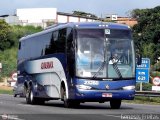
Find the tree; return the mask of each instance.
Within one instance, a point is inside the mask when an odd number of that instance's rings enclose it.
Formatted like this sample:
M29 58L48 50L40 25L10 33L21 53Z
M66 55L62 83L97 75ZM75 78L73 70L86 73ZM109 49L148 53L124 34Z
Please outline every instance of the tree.
M73 15L76 15L86 17L99 18L97 16L93 14L80 11L73 11Z
M0 51L4 51L6 49L11 48L9 47L13 46L14 42L13 43L12 39L10 39L10 36L9 38L11 32L11 28L4 20L0 20Z
M138 24L133 27L133 35L135 42L136 47L140 49L144 57L149 57L151 58L151 62L152 64L156 62L155 61L160 55L160 18L160 6L150 9L136 9L131 12L131 15L132 17L137 19L138 23Z
M12 40L12 46L8 47L7 47L2 51L0 51L0 62L2 63L3 69L2 67L2 72L0 74L0 81L2 81L2 78L6 77L10 77L11 73L15 71L16 71L17 63L17 59L18 43L19 39L24 36L34 33L41 31L43 29L40 27L28 26L24 26L16 25L14 26L9 26L10 31L9 29L5 34L7 34L7 39L5 40ZM0 30L1 32L2 30L2 29Z
M11 30L12 28L12 32L10 33L10 37L14 42L14 46L17 47L18 47L18 42L20 38L26 36L37 32L42 31L42 28L41 27L27 26L13 25L15 26L12 26Z

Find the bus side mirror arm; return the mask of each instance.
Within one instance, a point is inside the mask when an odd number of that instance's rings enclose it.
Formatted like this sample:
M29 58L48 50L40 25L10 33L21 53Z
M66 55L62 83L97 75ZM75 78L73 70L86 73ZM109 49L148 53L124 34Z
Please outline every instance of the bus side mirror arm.
M137 65L141 65L142 63L142 55L141 54L137 54L136 56L137 60Z
M75 54L74 56L73 52L71 52L67 54L68 67L69 73L71 77L74 77L75 73L75 62L74 58Z

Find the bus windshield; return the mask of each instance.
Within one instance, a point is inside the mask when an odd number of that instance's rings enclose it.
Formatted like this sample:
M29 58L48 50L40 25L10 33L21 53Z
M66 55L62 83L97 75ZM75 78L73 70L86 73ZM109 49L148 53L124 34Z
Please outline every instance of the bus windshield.
M135 76L135 57L133 44L133 40L131 39L131 35L129 30L122 30L102 29L78 29L77 32L77 40L76 61L76 76L84 78L88 77L93 78L91 77L100 78L110 78L114 79L127 78L134 78Z

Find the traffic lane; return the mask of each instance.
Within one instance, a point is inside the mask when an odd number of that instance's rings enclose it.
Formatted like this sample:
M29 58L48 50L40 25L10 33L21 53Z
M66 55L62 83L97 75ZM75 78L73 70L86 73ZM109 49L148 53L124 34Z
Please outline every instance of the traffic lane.
M106 114L104 115L112 114L141 114L146 113L146 114L150 113L157 114L155 113L160 113L160 105L148 105L136 104L122 103L121 109L117 109L115 110L110 108L110 107L109 103L101 103L103 104L97 103L86 103L82 104L77 108L64 108L63 103L64 102L58 101L50 101L45 103L47 104L43 105L32 105L26 104L25 99L26 98L14 98L13 96L1 95L0 96L0 114L6 113L7 114Z
M109 103L100 104L98 103L85 103L80 105L79 107L75 108L64 108L63 102L59 101L54 101L46 102L46 104L42 105L32 105L26 104L25 99L23 99L24 101L20 98L21 99L18 104L17 102L18 98L14 100L16 101L12 103L4 102L0 103L0 108L4 108L2 109L0 109L0 113L15 114L118 114L122 113L118 110L115 110L111 109ZM123 110L124 113L126 110L130 110L133 108L127 107L123 107L120 109Z
M29 105L25 103L25 98L14 98L13 96L7 95L0 95L0 118L7 119L27 120L36 120L34 119L42 120L46 119L47 120L76 120L90 120L107 120L105 119L119 120L120 118L116 116L116 117L112 115L110 116L109 114L109 116L105 114L90 114L91 112L92 111L88 112L85 109L89 108L90 109L95 108L95 110L100 109L102 110L106 108L107 107L102 107L94 108L97 106L83 106L83 105L80 107L75 109L73 108L64 108L63 103L63 102L58 101L54 101L46 102L46 104L44 105ZM84 108L85 111L86 112L82 112ZM94 102L93 105L95 105ZM97 112L92 112L95 113Z
M93 114L95 115L91 114L78 114L80 115L76 114L78 115L72 114L62 114L64 115L60 114L33 114L35 115L27 114L20 114L16 115L2 114L4 115L0 115L0 119L7 120L107 120L105 119L112 120L118 120L122 118L122 116L114 115L105 115Z

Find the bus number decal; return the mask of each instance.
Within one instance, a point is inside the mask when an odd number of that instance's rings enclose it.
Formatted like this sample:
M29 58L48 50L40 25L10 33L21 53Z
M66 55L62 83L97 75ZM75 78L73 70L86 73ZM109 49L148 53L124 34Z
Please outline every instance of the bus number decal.
M99 85L99 82L97 81L84 81L84 85Z

